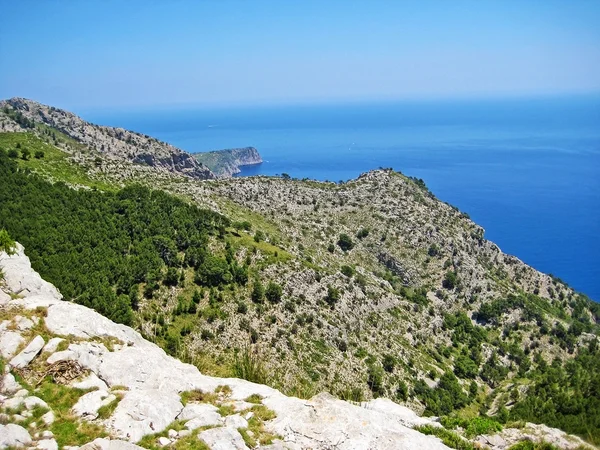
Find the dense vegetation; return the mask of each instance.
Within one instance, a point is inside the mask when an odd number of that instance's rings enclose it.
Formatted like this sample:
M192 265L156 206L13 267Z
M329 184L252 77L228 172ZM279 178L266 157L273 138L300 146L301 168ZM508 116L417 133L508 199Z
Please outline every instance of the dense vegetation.
M225 261L209 255L207 248L207 237L210 233L217 234L229 223L227 219L213 212L199 209L161 191L153 191L140 186L131 186L115 193L103 193L92 190L73 190L63 183L52 184L19 168L2 150L0 156L0 227L25 246L35 267L43 277L57 286L66 298L93 308L115 321L128 324L132 321L132 310L136 308L140 284L144 283L147 292L158 287L158 283L177 283L178 271L185 266L197 268L199 277L208 284L214 283L217 277L225 277L236 270Z

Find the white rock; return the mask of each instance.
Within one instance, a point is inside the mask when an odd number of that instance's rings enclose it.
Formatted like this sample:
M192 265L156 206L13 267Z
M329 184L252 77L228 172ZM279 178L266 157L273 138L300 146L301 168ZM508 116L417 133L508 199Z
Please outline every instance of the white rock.
M94 372L91 372L89 376L82 380L78 382L73 383L72 386L79 389L86 390L96 388L99 390L105 390L105 391L109 389L105 382L100 379Z
M245 401L238 400L236 401L224 402L223 405L226 406L230 406L233 408L234 412L240 412L251 408L256 405Z
M96 312L84 306L65 302L60 302L49 307L45 321L48 329L55 334L66 335L72 335L83 338L102 337L114 337L126 343L133 343L147 346L148 342L143 339L140 334L125 325L117 324Z
M25 331L30 329L34 326L34 322L28 318L19 315L14 317L15 327L16 325L17 330L21 331Z
M53 364L60 361L71 360L76 360L77 356L78 355L74 352L70 350L63 350L65 351L56 352L49 356L45 361L49 364Z
M187 429L185 430L181 430L177 433L179 438L187 437L188 436L192 434L192 431Z
M21 397L23 398L29 396L29 391L25 389L19 389L14 395L14 397Z
M42 439L37 442L37 448L43 450L58 450L58 445L55 439Z
M234 429L226 427L221 427L219 428L213 428L199 433L198 437L208 445L211 450L244 450L248 449L240 433Z
M47 425L51 425L55 420L55 416L53 411L48 411L48 412L41 416L41 420Z
M218 408L211 404L203 403L188 403L183 409L177 418L179 420L183 420L183 421L197 418L212 413L218 413Z
M244 417L246 420L250 420L253 416L254 418L254 412L250 411L251 412L246 413Z
M406 407L393 402L391 400L383 398L378 398L362 404L364 408L385 413L395 418L404 425L410 428L414 428L415 426L430 425L436 427L441 427L441 424L430 419L418 416L414 411Z
M159 445L164 446L166 446L170 444L171 442L171 440L163 436L164 437L159 437L158 440Z
M35 295L42 295L48 298L57 301L63 297L53 285L43 280L38 273L32 270L29 259L24 253L24 249L22 245L17 243L16 253L10 256L3 252L0 255L0 267L4 274L4 281L8 289L12 292L26 298Z
M43 349L43 352L52 353L54 353L57 349L60 343L64 341L65 339L57 337L55 337L50 339Z
M178 437L178 433L177 431L173 429L169 429L168 432L168 436L170 439L174 439Z
M242 428L247 428L248 424L247 420L242 417L238 414L234 414L236 415L232 415L225 418L225 426L235 428L235 429Z
M12 359L9 364L13 367L17 368L21 368L25 367L34 359L44 346L45 342L43 338L38 335L27 345L28 346Z
M31 396L24 399L24 404L27 409L27 410L31 410L36 407L46 408L47 409L49 408L46 402L41 399L35 396Z
M210 426L217 426L223 424L223 420L221 416L217 413L211 413L204 416L193 419L185 423L186 428L190 430L194 430L201 427Z
M21 385L16 381L14 377L10 372L4 375L0 384L1 387L0 392L7 394L12 394L22 389Z
M176 418L183 408L178 394L171 392L166 392L155 389L137 390L127 392L119 403L112 416L107 423L115 432L118 437L126 438L132 442L138 442L144 435L162 432Z
M10 359L16 352L19 346L24 342L24 338L18 333L13 331L5 331L0 334L0 353L2 357L6 359Z
M144 450L143 448L129 442L120 440L103 438L99 438L79 448L79 450ZM65 446L63 450L69 450Z
M92 420L98 417L98 413L97 412L99 408L108 404L112 401L116 399L116 396L105 391L97 390L99 391L93 391L83 395L72 408L73 413L87 420Z
M54 433L52 431L48 430L44 431L43 431L41 435L44 438L48 438L46 439L53 438L54 438Z
M6 293L2 290L0 288L0 306L6 305L11 299L10 295Z
M24 399L21 395L20 397L15 396L12 398L10 398L4 402L2 406L7 409L15 410L16 409L20 408L23 404L24 403Z
M14 447L18 448L30 445L32 441L29 432L24 428L18 425L13 424L9 424L5 425L0 424L0 450L9 447Z

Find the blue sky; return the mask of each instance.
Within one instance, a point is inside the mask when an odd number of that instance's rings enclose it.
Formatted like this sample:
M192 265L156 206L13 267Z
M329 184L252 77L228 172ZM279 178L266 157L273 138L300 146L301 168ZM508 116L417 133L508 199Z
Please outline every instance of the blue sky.
M118 1L0 0L2 31L0 39L0 98L22 96L65 108L141 108L161 106L254 104L402 99L508 96L600 92L600 0L554 0L324 1L177 1L136 0Z

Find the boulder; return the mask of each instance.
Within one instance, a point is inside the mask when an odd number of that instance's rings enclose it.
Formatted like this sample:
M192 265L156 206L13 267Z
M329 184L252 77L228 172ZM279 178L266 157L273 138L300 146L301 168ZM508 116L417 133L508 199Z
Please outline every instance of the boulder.
M239 415L240 414L234 414L236 415L232 415L225 418L225 426L237 429L240 428L247 428L248 426L248 421L244 418Z
M124 325L114 323L109 319L90 309L84 306L66 302L60 302L49 307L47 313L45 320L47 328L54 334L65 335L71 335L82 338L107 337L112 337L127 343L135 344L144 346L150 344L143 339L139 333Z
M14 424L10 424L4 425L0 424L0 449L4 449L9 447L18 448L24 447L31 444L32 440L30 435L26 429L18 425Z
M101 390L107 391L109 388L104 381L103 381L92 371L89 376L80 381L72 383L73 387L78 389L87 390L95 388Z
M22 297L26 298L31 296L40 295L52 301L58 301L63 297L54 286L42 279L38 273L32 270L29 258L25 255L23 246L17 242L15 255L8 255L4 252L0 252L0 267L4 274L4 282L8 290Z
M221 427L219 428L213 428L199 433L198 437L207 444L211 450L249 450L244 441L240 433L235 429L227 427Z
M37 442L37 446L36 447L41 450L58 450L58 445L55 439L42 439Z
M6 293L2 290L0 288L0 306L6 305L11 299L10 295Z
M30 319L26 317L20 316L15 316L13 320L14 320L17 330L21 331L25 331L30 329L34 326L34 322Z
M0 383L0 392L10 395L22 389L21 385L16 381L14 376L9 372L2 377L2 381Z
M29 396L24 399L24 404L27 410L31 410L35 408L35 407L39 407L47 409L49 409L47 403L38 397L34 396Z
M120 440L113 440L105 438L99 438L87 444L86 444L79 448L79 450L144 450L143 448L129 442Z
M10 359L16 352L18 348L24 341L24 339L19 333L11 331L5 331L0 334L0 354L4 359Z
M34 359L44 346L45 342L43 338L38 335L29 343L25 349L21 351L18 355L12 358L10 365L15 368L21 368L25 367Z
M183 421L197 418L214 413L218 414L218 410L214 405L205 403L188 403L183 409L177 418L179 420L183 420Z
M50 353L55 353L60 343L64 341L64 338L55 337L50 339L43 349L43 352Z
M111 402L116 399L116 396L105 391L101 390L95 391L82 395L72 409L73 413L87 420L92 420L97 418L99 409L103 406L107 405Z
M156 389L141 389L127 392L115 410L111 418L106 421L107 425L114 430L118 437L127 439L132 442L138 442L144 435L162 432L177 417L183 408L178 394L171 392L166 392Z
M418 416L414 411L404 406L398 404L386 398L378 398L360 405L367 409L377 411L387 414L398 420L402 424L410 428L414 428L415 426L430 425L436 427L441 427L441 424L428 418Z
M55 416L53 411L48 411L48 412L41 416L41 420L47 425L51 425L55 420Z

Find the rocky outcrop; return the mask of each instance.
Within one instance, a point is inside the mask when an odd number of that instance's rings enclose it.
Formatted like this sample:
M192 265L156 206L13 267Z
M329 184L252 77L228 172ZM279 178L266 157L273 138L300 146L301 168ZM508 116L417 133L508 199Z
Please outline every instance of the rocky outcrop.
M32 123L48 126L62 133L87 147L88 152L83 152L76 146L70 147L70 151L79 153L79 157L87 157L89 162L102 165L102 161L94 158L101 157L111 160L122 161L148 166L159 171L164 171L182 175L201 180L215 178L213 173L189 154L171 145L146 135L119 128L97 125L89 123L72 113L22 98L13 98L0 102L0 131L35 131L35 128L29 128L21 126L18 121L28 125ZM15 120L11 119L11 115L19 114Z
M240 167L244 166L260 164L264 161L255 147L246 147L242 148L228 149L209 152L197 153L193 155L196 159L210 168L213 173L222 178L227 178L241 172Z

